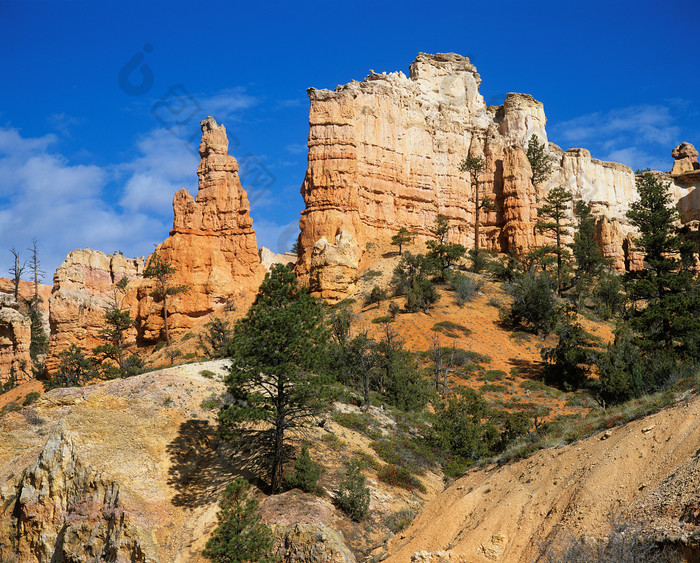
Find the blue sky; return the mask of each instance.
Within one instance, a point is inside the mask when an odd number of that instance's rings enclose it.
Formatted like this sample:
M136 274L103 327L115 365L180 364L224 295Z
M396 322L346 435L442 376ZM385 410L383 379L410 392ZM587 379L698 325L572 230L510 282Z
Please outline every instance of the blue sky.
M86 246L107 252L121 250L128 256L144 255L167 236L172 224L172 195L183 186L196 193L200 120L211 114L227 126L233 155L241 162L243 184L251 191L252 215L260 244L282 252L296 238L299 214L304 205L298 192L305 173L308 126L307 87L332 88L375 71L406 71L418 52L457 52L470 57L482 76L481 91L489 104L501 104L507 92L527 92L544 103L550 140L565 148L584 146L597 158L617 160L633 167L671 168L670 150L684 140L700 145L699 5L694 2L440 2L315 2L276 4L260 2L133 2L0 0L0 275L7 276L13 246L22 252L36 236L48 278L70 250Z

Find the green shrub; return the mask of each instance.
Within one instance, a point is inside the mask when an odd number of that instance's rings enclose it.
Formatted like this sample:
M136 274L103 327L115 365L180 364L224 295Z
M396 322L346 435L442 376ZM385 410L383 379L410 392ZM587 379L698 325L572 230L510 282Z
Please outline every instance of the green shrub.
M415 477L406 467L393 465L386 465L379 470L377 474L379 480L393 486L403 488L410 491L417 490L424 493L426 491L425 487L418 478Z
M213 410L218 407L220 402L215 399L209 399L202 401L201 405L200 405L203 410L208 411Z
M383 316L377 317L372 319L371 322L375 324L382 324L387 323L394 322L394 317L389 315L390 316Z
M484 374L479 376L477 379L486 381L491 382L495 381L499 381L505 378L507 374L504 371L491 369L492 370L486 370Z
M206 370L201 370L199 373L201 376L206 378L211 379L215 376L215 373L213 371L205 369Z
M451 277L450 282L454 290L457 303L461 306L475 297L477 293L483 286L483 282L462 274L455 274Z
M386 517L383 520L384 525L392 532L396 534L407 528L413 520L417 514L417 512L409 508L405 508Z
M323 435L321 439L330 449L334 451L338 451L342 449L342 448L348 444L339 438L335 434L329 433Z
M369 416L365 414L363 415L351 412L346 413L336 412L332 416L333 420L342 426L364 433L368 431L369 427Z
M367 270L361 277L362 280L371 280L378 277L382 275L382 272L377 270Z
M554 282L546 274L529 271L517 283L512 286L512 292L513 300L510 311L502 314L502 321L513 326L522 326L530 329L540 336L545 336L551 332L555 325L560 311L554 291Z
M24 406L28 406L34 403L41 395L39 392L35 391L27 394L24 398L24 400L22 404Z
M360 450L355 450L352 460L361 469L370 469L377 470L382 466L370 453Z
M273 544L273 538L270 528L263 523L257 511L258 501L248 498L249 483L242 478L238 477L227 486L219 504L220 510L217 515L218 525L213 532L202 553L205 557L217 563L230 563L254 561L261 563L273 563L280 560L272 554Z
M190 332L187 333L182 336L182 341L186 341L194 337L195 336L194 333Z
M293 472L285 477L285 482L288 488L298 488L305 492L313 492L317 489L317 484L321 474L321 466L317 463L313 462L309 453L307 443L302 443L301 451L295 462Z
M375 285L367 297L365 301L365 305L368 305L378 303L386 299L387 297L387 292L383 289L376 285Z
M156 352L160 350L166 346L167 344L167 342L165 341L161 341L157 343L154 348L154 352Z
M352 463L346 465L344 476L338 487L333 493L333 501L336 506L349 517L353 520L359 522L364 518L369 509L370 501L370 491L366 484L365 478L358 466Z

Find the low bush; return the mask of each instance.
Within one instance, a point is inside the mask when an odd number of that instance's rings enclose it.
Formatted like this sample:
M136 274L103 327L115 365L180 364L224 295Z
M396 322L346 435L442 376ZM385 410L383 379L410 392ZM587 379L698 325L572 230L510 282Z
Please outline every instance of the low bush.
M424 493L426 491L425 487L420 480L416 477L405 467L394 465L387 465L378 470L377 475L379 480L390 485L406 489L410 491L417 490Z
M359 522L364 518L369 509L370 499L370 491L366 484L365 478L360 469L356 464L350 463L346 465L343 477L338 487L333 493L333 502L338 508L354 521Z

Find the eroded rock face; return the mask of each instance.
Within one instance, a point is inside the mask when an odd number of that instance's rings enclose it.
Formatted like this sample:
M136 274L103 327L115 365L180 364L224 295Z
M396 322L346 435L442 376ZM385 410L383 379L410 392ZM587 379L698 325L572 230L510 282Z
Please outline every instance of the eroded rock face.
M308 167L301 191L305 204L300 223L298 275L322 296L324 291L315 281L325 276L317 270L337 267L316 259L320 240L333 241L341 231L355 238L361 254L367 242L386 242L404 226L415 233L419 242L432 236L437 214L446 216L450 224L449 241L474 247L474 190L467 174L459 171L459 165L466 156L484 157L487 168L480 177L480 195L492 198L498 206L498 211L481 214L480 246L501 252L520 251L548 241L534 229L539 203L552 187L563 185L571 190L575 199L589 202L598 221L602 251L621 269L635 260L626 253L627 240L632 230L624 215L637 196L634 171L621 164L595 160L586 149L563 150L547 141L544 106L528 94L509 93L501 107L487 106L479 92L481 78L468 58L453 54L420 54L411 65L409 77L400 72L385 74L370 73L363 82L353 81L332 91L309 88L310 116ZM542 185L533 186L526 148L533 133L544 143L554 172ZM692 158L689 147L676 151L685 158Z
M189 290L168 300L170 329L176 334L192 327L197 320L233 302L243 312L250 305L266 269L261 265L246 192L241 188L236 159L228 154L228 142L225 128L210 117L201 122L202 138L199 150L201 161L198 169L199 185L197 196L193 198L184 187L175 196L173 202L174 215L173 228L169 236L157 249L161 256L177 269L170 282L174 285L187 285ZM152 341L162 338L163 323L161 302L155 303L150 295L152 287L147 283L140 288L137 318L143 339Z
M46 360L46 367L49 372L54 371L59 362L59 354L74 344L86 351L102 343L99 332L105 326L104 317L106 311L112 306L115 296L115 285L125 276L129 281L122 305L132 312L132 319L136 310L136 289L141 283L141 276L143 272L143 259L138 258L130 259L118 253L107 255L101 252L89 249L78 249L71 252L54 275L54 287L49 301L50 305L49 322L50 328L49 354ZM132 329L126 333L126 345L134 345L136 341L136 330Z
M270 527L275 537L276 554L281 557L282 561L298 563L356 563L356 558L345 544L342 534L322 524L295 524L291 525L279 524L274 524Z
M332 301L340 299L355 289L358 276L358 272L360 252L356 239L350 234L342 230L335 238L333 243L328 242L324 236L314 245L311 262L311 269L310 290L321 297Z
M700 165L698 163L698 152L692 144L687 142L684 142L674 148L672 152L672 156L674 159L673 167L670 173L672 175L678 175L700 169Z
M32 372L32 363L30 355L31 333L31 323L29 317L22 312L19 304L14 299L12 295L0 293L0 385L8 381L13 374L18 383L30 379Z
M35 463L25 470L14 490L6 487L2 492L3 501L9 505L7 511L12 515L1 519L5 539L0 539L0 559L4 561L18 560L26 562L48 563L55 561L84 561L99 560L138 563L158 561L144 554L137 531L131 525L129 516L120 505L118 484L105 480L99 472L83 465L68 433L59 430L51 435Z

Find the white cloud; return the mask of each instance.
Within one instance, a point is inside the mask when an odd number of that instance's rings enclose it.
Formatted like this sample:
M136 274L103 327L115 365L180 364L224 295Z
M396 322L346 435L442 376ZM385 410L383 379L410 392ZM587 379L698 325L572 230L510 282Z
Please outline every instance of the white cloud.
M635 168L667 169L671 164L670 153L672 148L680 142L681 127L677 126L679 106L676 102L665 105L640 105L614 109L606 112L597 112L579 116L570 120L553 124L548 130L550 139L565 148L574 146L588 148L595 157L620 162Z
M144 136L136 143L141 155L133 161L116 166L116 171L121 176L126 176L123 194L119 202L126 210L143 212L168 213L174 193L184 186L195 196L197 189L197 179L196 172L199 160L184 140L172 134L167 129L155 129Z
M74 165L59 153L50 150L56 138L50 135L34 138L24 138L15 129L0 129L0 239L5 250L14 247L23 252L35 236L39 243L40 259L47 274L45 282L50 284L54 270L74 248L90 247L107 252L121 250L128 255L141 255L151 251L154 243L167 236L168 226L164 220L136 210L124 210L109 201L105 193L113 177L113 170L91 165Z

